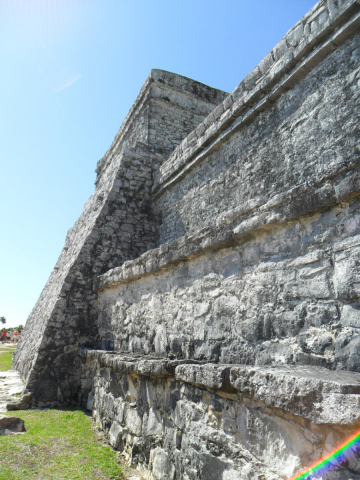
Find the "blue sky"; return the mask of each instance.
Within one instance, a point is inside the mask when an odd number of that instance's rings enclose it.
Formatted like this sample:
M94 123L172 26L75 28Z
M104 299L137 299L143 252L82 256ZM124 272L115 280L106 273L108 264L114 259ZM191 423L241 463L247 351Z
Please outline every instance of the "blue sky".
M175 72L229 92L246 76L286 33L316 2L311 0L79 0L0 0L0 184L1 198L0 273L0 316L6 316L8 326L24 323L35 303L61 251L67 231L78 218L87 199L93 193L96 163L105 153L151 69L158 68Z

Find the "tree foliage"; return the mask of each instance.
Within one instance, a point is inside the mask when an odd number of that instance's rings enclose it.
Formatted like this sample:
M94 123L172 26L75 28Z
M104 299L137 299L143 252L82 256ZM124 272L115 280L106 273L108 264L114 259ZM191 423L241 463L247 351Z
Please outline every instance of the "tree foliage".
M9 333L10 332L17 330L19 334L20 333L21 333L23 329L23 325L21 324L18 326L14 327L10 327L6 329ZM0 479L1 480L1 476Z

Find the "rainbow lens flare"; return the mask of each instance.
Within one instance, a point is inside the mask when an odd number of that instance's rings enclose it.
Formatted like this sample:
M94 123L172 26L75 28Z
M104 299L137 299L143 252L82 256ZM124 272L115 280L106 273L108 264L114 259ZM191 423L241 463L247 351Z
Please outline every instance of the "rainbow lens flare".
M359 431L343 443L336 449L331 452L325 459L321 459L302 472L295 475L287 480L315 480L320 478L328 472L336 468L347 461L352 456L360 451L360 431Z

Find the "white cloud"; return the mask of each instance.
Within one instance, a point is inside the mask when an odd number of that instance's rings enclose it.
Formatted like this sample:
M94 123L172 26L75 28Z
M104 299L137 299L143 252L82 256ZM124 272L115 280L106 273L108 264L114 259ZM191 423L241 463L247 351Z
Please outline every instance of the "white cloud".
M54 90L54 92L58 92L63 90L73 85L81 76L81 74L79 74L69 80L64 84L58 88Z

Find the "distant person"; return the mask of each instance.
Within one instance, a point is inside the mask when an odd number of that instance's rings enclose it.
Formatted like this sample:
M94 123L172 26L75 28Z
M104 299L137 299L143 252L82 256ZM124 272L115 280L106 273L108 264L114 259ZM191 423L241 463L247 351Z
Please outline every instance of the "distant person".
M13 333L13 343L17 343L18 337L18 331L15 329Z
M7 337L7 333L5 327L2 331L1 338L1 342L5 342Z
M7 341L11 341L11 333L9 330L6 334L6 337Z

